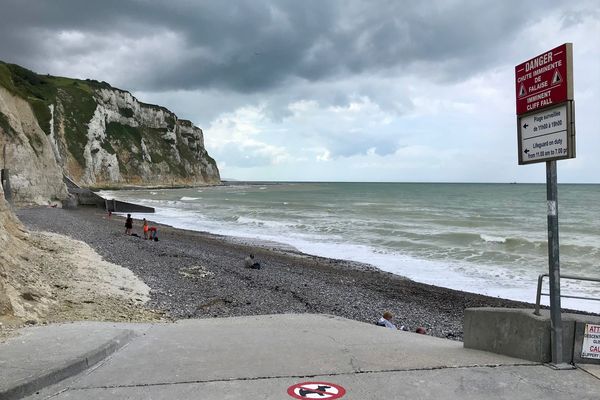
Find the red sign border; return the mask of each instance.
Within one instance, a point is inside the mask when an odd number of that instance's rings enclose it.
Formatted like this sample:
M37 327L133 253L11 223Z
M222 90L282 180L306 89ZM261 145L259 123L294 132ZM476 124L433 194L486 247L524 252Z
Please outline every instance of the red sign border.
M320 385L326 385L331 387L335 387L338 391L338 393L333 395L337 397L329 397L326 399L338 399L342 397L346 394L346 389L339 385L327 382L304 382L298 383L290 386L287 390L288 395L294 398L302 400L307 398L305 397L299 397L294 393L294 389L295 389L303 385L315 384Z
M567 42L540 54L515 66L514 70L515 74L514 83L515 81L515 109L517 117L533 112L538 112L546 108L550 108L567 101L574 100L573 79L573 56L572 43ZM563 77L566 87L566 94L564 98L555 99L553 103L537 108L534 110L527 110L519 112L519 85L517 72L519 67L524 65L548 53L556 51L563 47L565 48L565 66L566 76Z

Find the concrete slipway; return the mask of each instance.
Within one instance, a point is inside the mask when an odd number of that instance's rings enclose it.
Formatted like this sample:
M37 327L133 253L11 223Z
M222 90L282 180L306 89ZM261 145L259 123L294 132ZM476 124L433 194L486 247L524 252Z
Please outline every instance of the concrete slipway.
M392 330L332 316L303 314L189 320L166 324L73 323L24 329L20 335L0 345L0 399L26 398L31 399L165 399L281 399L302 398L389 399L600 399L600 371L580 369L557 371L546 366L514 358L463 348L462 343L418 334ZM322 382L342 386L347 392L340 398L334 386L311 392L307 385L301 396L296 388L295 397L287 392L289 387L304 382Z

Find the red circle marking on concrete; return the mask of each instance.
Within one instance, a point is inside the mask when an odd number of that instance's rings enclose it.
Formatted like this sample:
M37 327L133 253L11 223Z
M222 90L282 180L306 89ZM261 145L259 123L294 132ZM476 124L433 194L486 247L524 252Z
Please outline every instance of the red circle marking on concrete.
M287 391L290 396L297 399L309 399L313 398L324 399L338 399L344 396L346 392L344 388L338 385L326 382L303 382L290 386Z

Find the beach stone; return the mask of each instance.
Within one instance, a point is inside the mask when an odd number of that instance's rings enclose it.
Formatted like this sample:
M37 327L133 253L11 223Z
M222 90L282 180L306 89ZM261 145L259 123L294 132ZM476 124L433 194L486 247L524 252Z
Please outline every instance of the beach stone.
M159 310L169 319L202 318L290 313L314 313L329 314L374 324L385 310L389 310L395 315L394 324L406 326L411 332L420 326L426 327L430 335L462 341L464 309L468 307L532 307L524 303L447 289L418 283L397 275L383 272L369 265L305 255L287 246L278 249L271 243L264 247L257 243L204 233L181 230L158 224L161 234L161 242L153 243L123 235L123 218L114 215L109 221L101 210L86 208L72 210L56 209L50 214L44 209L31 209L18 210L18 216L29 228L57 232L87 243L108 261L128 268L151 288L148 308ZM250 253L254 253L264 269L256 270L244 268L241 261ZM134 231L142 229L139 221L134 221Z

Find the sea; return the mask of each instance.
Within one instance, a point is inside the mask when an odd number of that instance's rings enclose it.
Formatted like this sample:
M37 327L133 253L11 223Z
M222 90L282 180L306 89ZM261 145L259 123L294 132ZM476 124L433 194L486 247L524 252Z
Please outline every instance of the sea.
M103 196L154 207L156 214L135 214L136 218L144 218L175 227L256 240L278 242L308 254L367 263L380 269L420 282L498 297L534 302L538 275L548 272L546 184L426 183L314 183L230 182L220 186L195 188L104 191ZM559 184L558 189L558 207L561 274L600 278L600 184ZM561 295L600 299L600 283L561 278ZM563 298L561 306L600 313L600 301ZM548 296L542 296L542 303L548 305ZM546 278L543 293L549 293Z

